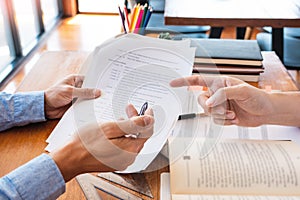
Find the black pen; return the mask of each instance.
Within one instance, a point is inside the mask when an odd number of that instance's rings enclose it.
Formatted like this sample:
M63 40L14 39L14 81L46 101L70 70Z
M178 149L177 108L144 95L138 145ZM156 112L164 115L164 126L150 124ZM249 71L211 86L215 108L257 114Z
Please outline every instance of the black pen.
M148 102L145 102L142 106L138 115L140 116L144 115L146 110L147 110L148 106ZM135 133L137 134L128 134L124 136L126 137L129 138L127 137L136 138L134 139L138 138L139 134L140 133Z
M145 102L142 106L138 115L140 116L145 114L146 109L147 111L148 106L148 102Z
M187 114L182 114L178 116L178 120L182 120L195 118L199 116L202 117L208 116L204 113L189 113Z

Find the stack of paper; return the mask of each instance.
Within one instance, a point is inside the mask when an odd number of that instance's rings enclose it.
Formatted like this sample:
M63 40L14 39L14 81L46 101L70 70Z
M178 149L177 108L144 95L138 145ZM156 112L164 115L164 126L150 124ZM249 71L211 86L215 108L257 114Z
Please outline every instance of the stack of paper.
M171 41L151 38L133 34L126 34L112 39L104 43L95 49L91 54L84 65L82 70L86 76L82 87L95 88L99 88L102 92L102 96L95 100L78 100L65 114L57 126L47 140L48 144L46 150L51 151L63 145L79 128L89 123L96 122L116 121L121 118L126 118L125 109L128 103L132 103L138 109L147 101L149 105L153 109L155 118L154 133L152 137L148 140L132 165L127 168L126 172L134 172L144 170L157 155L165 143L179 115L184 111L184 107L188 101L185 88L171 88L168 83L175 78L187 76L192 74L192 68L194 59L195 49L190 47L190 41Z

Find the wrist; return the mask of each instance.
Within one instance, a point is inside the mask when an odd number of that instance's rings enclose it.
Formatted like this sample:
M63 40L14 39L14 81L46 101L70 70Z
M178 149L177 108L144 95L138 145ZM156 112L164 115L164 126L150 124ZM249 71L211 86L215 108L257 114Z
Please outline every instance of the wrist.
M47 95L45 90L44 95L44 114L47 120L48 119L49 119L48 113L50 108L47 101Z
M290 126L300 126L300 109L299 105L300 99L300 93L298 92L281 92L279 93L269 93L269 100L271 109L271 113L266 117L267 121L266 123L269 124L287 125Z
M65 181L66 182L67 182L76 176L84 172L83 164L82 159L83 161L82 149L77 145L73 142L69 143L63 147L49 154L52 158L58 167Z

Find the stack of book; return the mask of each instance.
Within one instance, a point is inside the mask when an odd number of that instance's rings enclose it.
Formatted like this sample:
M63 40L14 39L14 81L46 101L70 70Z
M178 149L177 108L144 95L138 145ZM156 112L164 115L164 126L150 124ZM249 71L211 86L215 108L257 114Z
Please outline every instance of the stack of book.
M245 81L252 82L256 82L259 80L259 76L264 70L262 60L263 60L260 49L256 40L242 40L220 39L193 39L191 45L197 48L195 57L194 64L193 72L203 74L220 74L229 75L240 79Z

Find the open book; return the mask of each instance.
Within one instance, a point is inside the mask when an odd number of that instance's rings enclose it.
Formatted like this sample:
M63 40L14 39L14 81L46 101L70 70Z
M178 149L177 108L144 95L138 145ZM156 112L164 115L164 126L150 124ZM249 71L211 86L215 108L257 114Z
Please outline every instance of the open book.
M137 172L145 169L157 155L165 143L178 117L183 111L183 105L186 105L186 89L182 88L171 88L168 83L173 79L186 76L191 75L195 49L190 47L190 41L171 41L147 37L134 34L126 34L112 39L97 47L91 54L85 63L82 71L86 76L82 87L95 88L99 88L102 92L100 98L93 100L84 100L78 99L65 114L47 140L48 144L45 150L52 151L61 146L81 127L90 123L100 123L110 121L115 121L121 118L126 118L125 108L131 102L138 110L146 101L153 110L155 121L153 135L146 143L133 164L124 171L129 172ZM85 147L89 150L89 146Z
M208 138L197 138L191 142L191 140L186 138L182 138L176 140L169 144L170 152L170 179L172 200L217 199L244 199L300 199L300 147L296 144L290 141L274 141L252 140L235 140L225 139L218 142L212 141L213 147L208 151L206 146ZM179 157L177 152L183 152Z

